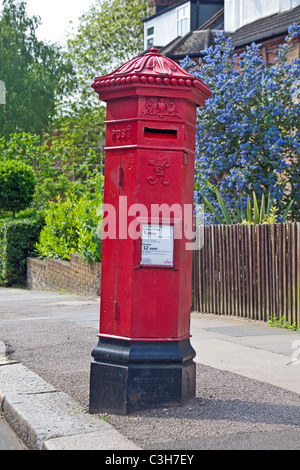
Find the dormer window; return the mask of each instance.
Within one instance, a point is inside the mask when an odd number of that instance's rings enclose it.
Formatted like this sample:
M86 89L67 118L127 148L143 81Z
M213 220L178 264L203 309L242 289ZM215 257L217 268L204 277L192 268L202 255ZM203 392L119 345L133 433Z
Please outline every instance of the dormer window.
M188 4L184 6L177 9L177 35L182 37L186 35L189 31L189 11L190 9Z
M152 26L147 28L147 49L150 49L154 44L154 26Z

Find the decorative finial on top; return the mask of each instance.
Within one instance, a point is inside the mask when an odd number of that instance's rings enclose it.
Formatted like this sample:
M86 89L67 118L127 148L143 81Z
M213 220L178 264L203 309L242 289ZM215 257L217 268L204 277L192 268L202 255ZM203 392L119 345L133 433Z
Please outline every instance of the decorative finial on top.
M180 88L184 86L189 87L196 87L203 95L207 99L211 94L209 88L194 76L190 74L178 64L169 58L160 54L157 47L151 47L150 51L143 56L134 58L129 61L110 74L100 77L96 77L92 87L100 94L103 88L113 88L119 86L123 86L135 85L139 83L142 85L161 86L170 86Z

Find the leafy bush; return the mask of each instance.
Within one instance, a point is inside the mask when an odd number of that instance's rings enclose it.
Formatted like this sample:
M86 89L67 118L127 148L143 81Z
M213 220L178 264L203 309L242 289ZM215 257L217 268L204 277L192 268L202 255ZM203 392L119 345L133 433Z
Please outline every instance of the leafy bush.
M260 45L253 44L239 57L235 54L231 39L222 34L217 35L215 46L205 48L203 62L198 65L187 58L182 65L186 66L210 87L212 95L198 112L196 155L196 177L195 188L198 192L198 202L202 203L204 195L219 211L217 197L209 191L206 181L217 187L228 208L235 209L237 202L239 207L246 209L248 196L254 191L260 200L262 193L271 194L281 215L293 199L292 218L299 220L300 206L299 166L300 144L300 103L295 97L300 71L300 59L288 60L288 55L292 42L300 33L300 26L295 24L290 27L286 41L279 49L278 56L273 66L264 63L261 54ZM207 213L206 222L211 222Z
M32 202L34 194L36 182L34 171L32 168L22 162L18 161L7 160L0 162L0 209L4 211L12 211L15 219L15 212L26 209Z
M85 194L88 194L89 199L94 193L103 193L104 185L104 176L96 171L97 172L92 173L88 179L83 182L79 181L71 181L63 175L60 175L56 178L45 178L42 184L39 184L36 188L33 204L33 207L38 210L43 210L47 208L49 201L57 202L59 200L64 201L69 194L77 195L75 197L80 197Z
M74 194L68 195L64 201L60 199L56 202L50 202L48 208L45 212L45 225L41 232L39 241L36 245L37 251L42 257L64 259L69 260L72 253L81 254L86 261L100 261L102 254L102 242L97 232L97 228L101 218L98 209L102 199L100 193L95 193L92 198L88 193L80 197Z
M209 207L217 222L221 224L231 225L232 224L259 224L278 223L276 222L284 223L286 220L293 204L293 201L291 201L282 216L277 216L277 211L276 202L269 194L265 202L265 196L262 194L260 205L259 204L256 195L253 191L253 208L251 205L250 196L247 197L247 206L245 211L243 207L239 208L237 203L235 210L231 209L227 209L225 200L221 196L217 188L211 188L216 195L220 211L218 212L208 199L204 196L204 202L207 207Z
M24 285L26 282L26 261L27 257L34 256L35 244L37 242L41 228L41 222L34 219L24 219L14 220L10 220L5 220L0 223L0 285L7 287L14 285Z
M42 184L39 184L36 188L35 194L34 196L33 207L38 210L42 210L42 211L48 207L49 201L57 202L59 200L64 200L67 194L72 192L78 195L83 194L85 189L84 185L79 182L75 182L71 181L63 175L61 175L56 178L45 178Z
M46 144L41 142L41 137L39 136L24 132L10 134L8 138L2 137L0 139L0 159L5 160L21 161L31 166L35 169L41 169L41 162L45 160L49 161L49 157L47 153L48 148Z

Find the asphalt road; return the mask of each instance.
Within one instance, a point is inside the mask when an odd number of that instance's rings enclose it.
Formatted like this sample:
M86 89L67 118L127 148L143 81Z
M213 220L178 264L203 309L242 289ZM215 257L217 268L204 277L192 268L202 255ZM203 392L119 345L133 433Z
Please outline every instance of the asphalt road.
M165 409L150 410L123 417L112 415L106 417L111 425L128 439L145 450L163 449L172 450L261 449L280 450L300 450L300 388L283 389L282 382L270 381L270 369L274 371L275 380L284 371L294 371L295 378L299 378L299 369L291 364L291 354L278 351L279 346L285 344L284 348L291 349L292 342L299 339L300 335L242 322L233 322L229 319L213 318L211 327L203 319L193 331L193 340L198 352L196 397L183 407L172 407ZM100 299L47 292L28 292L20 290L0 289L0 340L5 342L12 359L23 364L57 389L66 393L78 402L84 408L88 406L91 353L97 342ZM229 370L228 366L236 364L237 359L242 368ZM270 344L270 349L265 351L265 344ZM228 368L221 369L222 363Z

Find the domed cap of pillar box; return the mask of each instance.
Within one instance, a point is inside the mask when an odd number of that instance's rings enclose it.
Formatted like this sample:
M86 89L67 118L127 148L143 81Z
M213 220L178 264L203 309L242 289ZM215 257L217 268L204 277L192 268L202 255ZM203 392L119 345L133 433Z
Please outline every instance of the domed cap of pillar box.
M158 53L158 49L153 47L150 51L143 56L135 58L124 64L115 71L107 75L100 77L96 77L92 86L101 99L101 92L108 88L122 87L126 87L134 85L139 85L184 88L182 87L195 88L202 96L204 101L212 95L211 91L204 83L195 76L188 73L174 61Z

